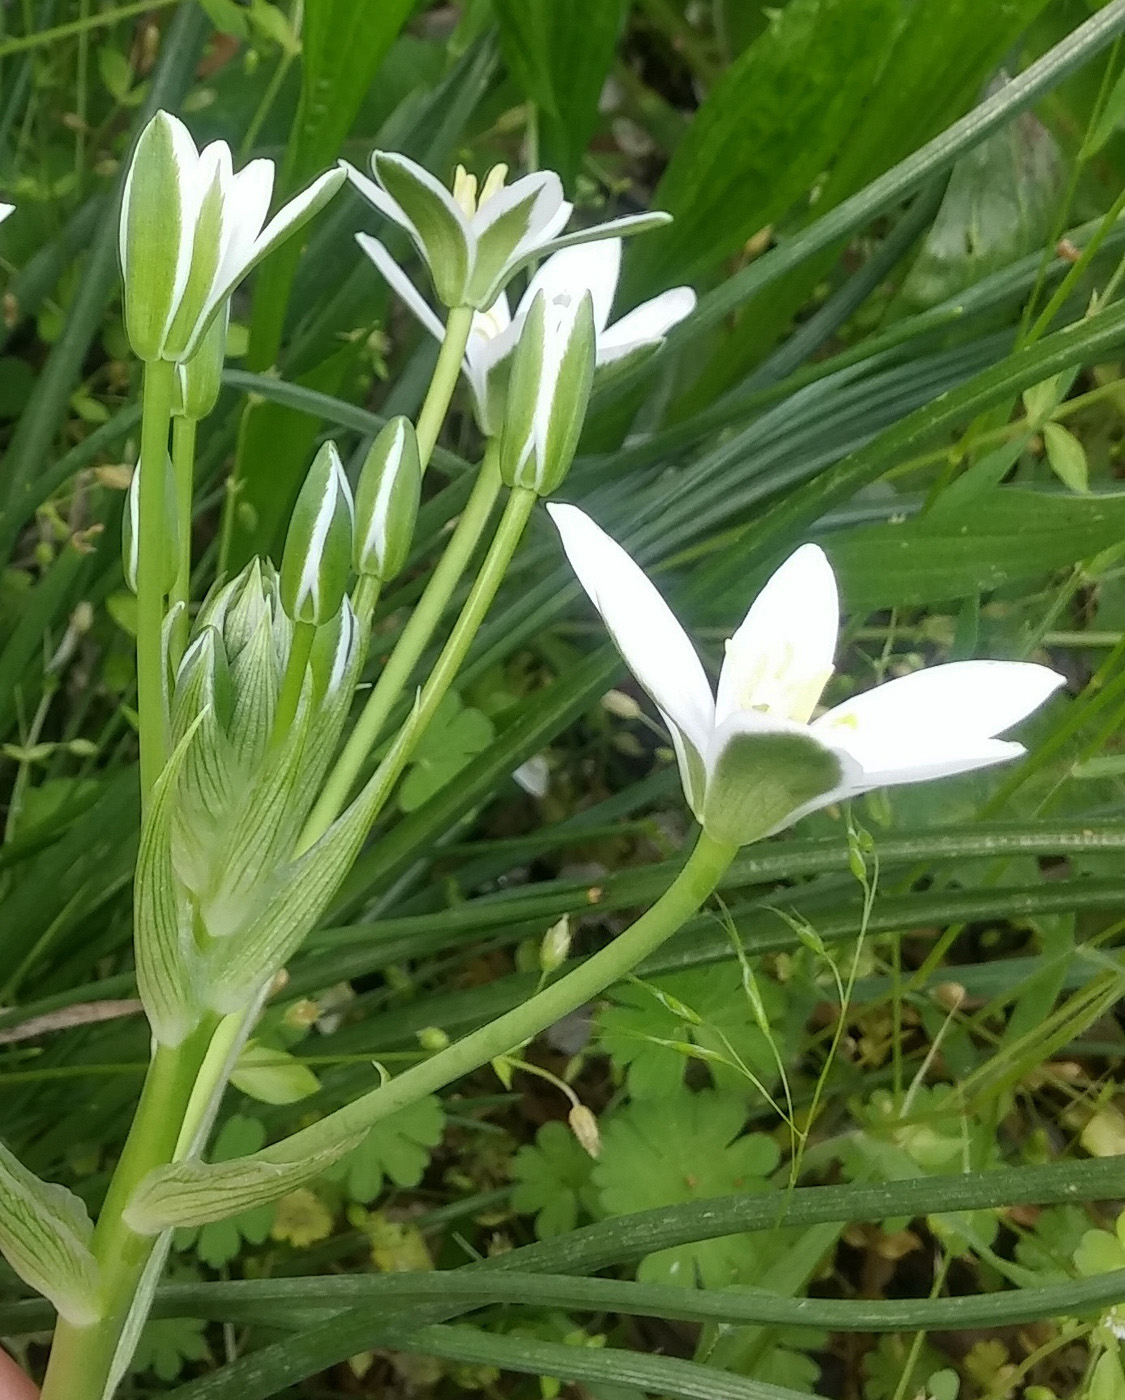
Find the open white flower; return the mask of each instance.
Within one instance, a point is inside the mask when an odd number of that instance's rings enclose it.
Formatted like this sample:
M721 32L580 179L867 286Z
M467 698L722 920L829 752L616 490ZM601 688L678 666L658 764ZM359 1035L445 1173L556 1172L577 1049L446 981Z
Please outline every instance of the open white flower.
M312 217L338 189L345 177L336 169L325 173L266 221L274 184L274 162L258 158L235 174L228 144L217 140L200 152L185 125L169 113L160 110L138 139L124 187L119 240L127 329L134 350L141 359L182 361L191 358L211 320L245 275L275 247Z
M815 545L802 545L772 576L729 641L715 695L690 640L653 584L625 551L575 506L549 505L571 564L633 673L657 705L671 733L689 806L712 837L738 845L772 834L810 812L871 789L963 773L1015 758L1025 752L1021 744L996 738L1041 705L1065 680L1039 664L983 660L947 663L895 679L811 718L833 669L839 610L836 582L826 555Z
M341 163L353 185L375 208L407 232L430 271L439 300L448 307L469 306L482 310L492 306L511 278L530 262L566 246L652 229L668 222L671 216L657 211L620 218L564 236L561 232L574 209L565 199L560 178L552 171L534 172L506 186L507 167L495 166L478 190L476 179L458 166L452 193L420 165L399 154L375 151L370 158L374 181L346 163Z
M620 275L623 244L621 238L610 238L558 251L545 261L530 282L513 315L506 294L501 293L489 308L474 314L462 367L472 394L477 422L485 436L495 436L501 429L509 361L537 292L543 291L549 304L563 308L576 304L588 292L592 299L596 340L596 364L601 367L660 344L671 329L691 313L697 301L693 290L685 286L670 289L647 301L611 324L610 317ZM446 332L442 322L385 247L374 237L359 233L356 242L427 331L441 342Z

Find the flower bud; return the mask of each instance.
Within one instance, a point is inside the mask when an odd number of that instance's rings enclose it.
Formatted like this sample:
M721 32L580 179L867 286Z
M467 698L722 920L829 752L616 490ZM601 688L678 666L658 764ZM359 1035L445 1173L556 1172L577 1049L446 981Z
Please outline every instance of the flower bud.
M176 365L173 413L197 422L207 417L214 409L221 389L229 316L229 301L212 321L191 358Z
M541 496L552 494L563 481L575 454L587 410L593 378L596 340L592 300L588 293L572 304L548 303L543 293L535 296L513 356L507 414L501 438L500 471L507 486L533 489Z
M165 463L164 507L160 553L161 567L161 589L165 594L171 590L178 571L179 544L175 485L171 460L166 455ZM139 466L133 472L127 494L123 519L122 545L124 574L128 587L136 593L139 552L139 506L141 470Z
M292 621L322 625L337 615L345 594L350 573L355 516L350 490L335 443L328 442L318 451L294 507L285 544L280 575L281 602Z
M539 966L544 973L553 973L565 962L569 954L571 942L570 922L568 915L564 915L544 933L539 949Z
M413 536L420 498L421 472L419 451L414 427L407 418L400 416L389 421L376 438L363 464L356 492L355 572L387 582L398 574L406 563Z
M185 127L167 112L159 111L138 138L124 188L120 230L120 255L124 285L124 308L127 333L135 353L143 360L159 359L168 330L186 284L191 260L193 219L185 174L194 164L196 152Z
M596 1159L601 1155L601 1140L598 1122L591 1110L582 1104L574 1104L568 1115L568 1123L576 1139L589 1156Z
M350 600L345 596L336 617L317 630L310 653L309 666L313 680L313 701L318 705L333 701L337 696L348 675L356 656L359 639L358 621Z

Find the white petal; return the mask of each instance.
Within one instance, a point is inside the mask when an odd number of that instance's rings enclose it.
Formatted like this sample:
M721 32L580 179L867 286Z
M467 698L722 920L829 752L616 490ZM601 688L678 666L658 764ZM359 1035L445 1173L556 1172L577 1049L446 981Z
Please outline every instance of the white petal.
M864 768L864 787L914 781L966 771L1019 756L1023 746L995 741L995 736L1013 726L1046 701L1066 680L1046 667L1026 663L995 661L965 661L936 666L890 681L833 709L812 724L812 730L828 742L845 747Z
M661 341L671 328L688 317L695 308L697 298L693 290L687 287L678 287L666 291L658 296L643 303L601 332L598 337L597 356L599 364L609 363L626 355L635 349ZM586 245L592 248L604 247L607 243ZM555 255L556 258L570 255L570 250Z
M239 279L254 255L255 246L261 236L273 194L275 173L273 161L258 159L250 162L242 171L230 176L224 221L225 244L223 260L216 281L228 284Z
M514 208L531 198L527 222L527 237L537 240L542 236L542 230L552 225L564 203L562 185L557 174L551 171L539 171L525 176L499 189L482 204L470 221L473 233L479 239L499 220Z
M4 203L0 203L0 224L14 211L14 205Z
M654 585L626 552L578 508L553 503L547 507L577 577L601 615L613 639L633 673L671 723L686 736L701 757L705 756L714 722L714 701L704 669L687 635Z
M444 339L445 329L443 323L432 309L404 271L383 244L372 236L361 232L355 235L357 244L378 270L390 286L428 333L440 342Z
M449 190L423 166L396 152L374 151L371 156L371 168L378 180L377 161L386 162L422 187L441 204L446 214L461 228L469 245L473 242L472 224ZM404 211L399 203L384 191L384 196L404 216ZM367 195L367 182L357 186ZM389 210L373 200L377 207L389 214ZM413 228L408 218L405 226Z
M742 624L729 641L718 685L717 716L719 724L738 710L759 710L804 724L811 715L832 672L839 622L839 605L835 577L825 554L819 547L811 544L800 547L772 576L750 608Z
M417 245L421 248L421 242L416 228L400 205L379 185L348 162L342 160L337 162L355 189L378 211L408 232Z
M529 306L536 292L543 291L549 301L579 300L585 291L590 291L593 303L595 329L601 334L608 322L620 275L622 244L621 239L608 239L597 243L580 245L558 252L544 262L531 281L523 299Z

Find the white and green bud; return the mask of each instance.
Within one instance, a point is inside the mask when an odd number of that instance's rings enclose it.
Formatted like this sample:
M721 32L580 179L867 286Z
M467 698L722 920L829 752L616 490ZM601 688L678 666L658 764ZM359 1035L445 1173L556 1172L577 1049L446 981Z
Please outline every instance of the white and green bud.
M229 317L229 301L211 322L192 357L177 364L174 389L173 413L196 422L202 421L213 411L221 390Z
M508 410L501 437L500 472L507 486L534 489L541 497L553 493L563 481L576 452L592 389L596 347L594 316L591 296L587 293L571 303L548 302L543 293L536 296L529 311L514 354L508 393Z
M160 554L161 566L161 589L165 594L171 590L178 571L179 548L178 514L174 476L171 460L166 456L165 463L164 505ZM123 517L122 546L123 569L127 585L135 593L137 589L140 533L139 524L139 505L141 469L139 465L133 473L127 493Z
M359 647L359 624L350 599L345 596L342 606L330 622L317 629L309 657L309 667L313 682L313 703L317 705L331 704L336 701L346 687Z
M287 615L295 622L324 625L339 612L350 577L354 529L354 510L350 488L335 443L327 442L317 453L293 510L284 548L280 576L280 596Z
M376 438L363 464L356 491L355 572L362 576L372 576L385 583L394 578L406 564L413 537L420 500L421 476L420 456L414 427L406 417L400 416L390 420Z
M255 159L236 175L228 145L216 141L200 152L184 124L163 110L153 117L138 139L124 187L119 238L127 333L135 353L146 362L161 359L182 362L193 356L214 318L244 276L275 247L294 233L330 199L345 178L340 171L328 171L266 222L275 180L273 162Z

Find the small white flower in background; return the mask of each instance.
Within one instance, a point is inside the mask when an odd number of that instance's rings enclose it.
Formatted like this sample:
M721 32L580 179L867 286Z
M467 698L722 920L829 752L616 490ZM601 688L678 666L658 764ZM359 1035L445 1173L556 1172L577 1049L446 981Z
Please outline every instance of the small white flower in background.
M144 360L186 360L193 354L210 321L244 276L276 246L296 231L331 198L345 178L339 170L327 171L266 222L274 184L274 162L258 159L235 174L228 145L218 140L200 152L184 124L163 110L157 113L141 133L126 177L120 221L119 250L125 289L126 328L135 353Z
M14 205L4 203L0 203L0 224L14 212Z
M439 300L448 307L470 306L480 310L491 307L512 277L530 262L566 246L658 227L669 221L669 216L658 211L615 219L568 235L561 234L574 208L564 197L560 178L552 171L535 172L505 186L506 166L494 167L478 190L476 179L458 166L452 193L421 166L399 154L377 151L370 156L373 181L345 162L343 166L356 189L379 211L407 232L429 269Z
M641 351L658 347L671 329L694 311L696 293L687 286L672 288L645 302L611 324L610 316L620 276L623 246L621 238L610 238L557 251L540 266L512 315L506 294L501 293L489 309L474 314L462 367L471 391L478 425L486 436L498 435L502 423L508 366L523 324L538 292L554 305L570 305L588 292L592 299L598 367L609 365ZM425 329L441 342L445 333L444 325L384 246L374 237L361 233L356 236L358 244Z
M1065 680L1040 664L983 660L947 663L895 679L812 718L832 670L840 615L836 583L829 561L816 545L801 546L772 576L727 645L716 697L690 640L651 581L625 551L578 508L551 504L550 512L572 566L630 668L657 705L671 733L689 806L714 838L738 845L773 834L809 812L872 789L968 772L1020 756L1024 746L995 738L1039 707Z

